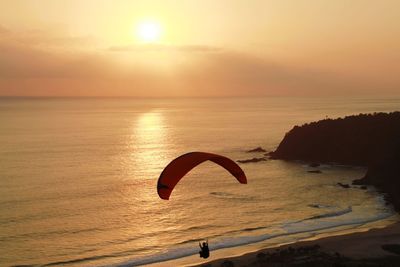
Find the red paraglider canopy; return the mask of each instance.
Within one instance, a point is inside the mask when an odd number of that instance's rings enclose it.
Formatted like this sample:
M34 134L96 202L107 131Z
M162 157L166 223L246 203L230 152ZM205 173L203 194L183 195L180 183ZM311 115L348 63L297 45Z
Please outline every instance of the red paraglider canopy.
M221 166L231 173L239 182L243 184L247 184L247 179L243 170L232 160L226 157L219 155L210 153L202 152L190 152L179 157L170 162L165 168L162 172L158 180L157 187L157 191L159 196L163 199L168 200L173 190L176 185L181 179L184 176L191 170L198 165L205 161L209 160Z

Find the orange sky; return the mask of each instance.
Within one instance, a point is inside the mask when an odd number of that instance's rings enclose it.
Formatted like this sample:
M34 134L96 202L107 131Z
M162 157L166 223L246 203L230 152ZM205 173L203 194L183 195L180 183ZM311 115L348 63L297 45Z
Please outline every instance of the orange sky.
M0 95L13 96L123 96L156 97L286 95L293 96L370 95L400 95L400 1L394 0L371 1L367 0L278 0L274 1L262 0L204 0L200 1L180 0L139 1L107 0L16 0L10 1L0 0ZM145 43L136 36L136 25L146 20L156 21L163 31L156 41Z

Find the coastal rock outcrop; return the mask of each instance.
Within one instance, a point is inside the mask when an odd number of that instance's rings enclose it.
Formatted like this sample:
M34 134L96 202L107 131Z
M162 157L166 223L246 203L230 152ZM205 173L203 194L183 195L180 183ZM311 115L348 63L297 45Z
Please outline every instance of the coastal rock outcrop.
M383 192L387 193L387 200L391 202L397 210L400 210L400 112L386 113L362 114L335 119L325 119L320 121L308 123L301 126L296 126L286 134L276 150L270 154L272 159L296 160L300 160L312 162L327 163L333 162L342 164L368 166L367 174L361 179L354 181L354 184L373 185Z
M246 151L248 153L252 153L257 152L261 153L264 152L268 152L266 150L261 147L259 147Z
M267 161L267 159L263 158L251 158L253 159L238 160L237 161L237 162L242 163L254 163L262 161Z
M313 162L315 163L311 163L310 162L309 167L315 168L320 166L320 164L318 163Z
M345 184L338 182L337 185L343 188L347 188L345 189L350 188L350 185L349 184Z

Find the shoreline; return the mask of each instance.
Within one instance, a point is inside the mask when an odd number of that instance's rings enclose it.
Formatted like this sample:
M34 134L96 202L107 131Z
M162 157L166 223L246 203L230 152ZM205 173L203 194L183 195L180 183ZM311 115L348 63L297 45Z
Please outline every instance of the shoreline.
M334 240L339 243L341 239L347 239L348 236L357 235L365 235L371 232L379 231L383 233L389 229L395 228L396 231L391 231L399 234L397 241L400 244L400 216L396 213L382 220L356 225L351 227L345 226L333 227L333 228L302 233L296 233L245 245L220 249L211 252L211 257L206 260L199 258L198 254L175 259L147 264L142 266L158 267L177 266L186 266L190 267L205 266L209 267L220 266L225 261L232 261L235 267L240 266L244 266L256 260L259 253L270 253L279 248L284 249L291 247L300 247L318 244L322 240Z
M400 262L400 256L382 249L382 245L395 244L400 244L400 220L382 228L372 228L366 231L346 233L339 233L336 235L329 235L329 233L324 233L309 239L300 240L296 242L277 246L264 248L254 251L245 253L241 255L234 255L207 261L200 263L190 264L185 266L196 267L205 266L209 267L220 266L224 263L230 262L234 264L228 266L254 266L252 265L262 266L263 262L268 255L279 254L280 251L285 251L296 250L306 248L319 247L318 249L321 254L331 255L333 257L339 255L348 261L382 260L389 257L398 257Z

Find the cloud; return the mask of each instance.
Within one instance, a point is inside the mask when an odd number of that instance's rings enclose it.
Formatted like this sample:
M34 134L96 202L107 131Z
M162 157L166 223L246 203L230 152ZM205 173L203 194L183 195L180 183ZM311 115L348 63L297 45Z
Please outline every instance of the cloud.
M36 79L43 78L83 78L93 76L98 74L101 69L104 74L108 72L102 67L109 65L107 61L97 55L93 55L76 52L74 53L69 53L42 49L34 47L29 47L22 45L6 45L0 43L0 79L17 79L36 78Z
M174 51L179 52L220 52L224 50L219 47L200 45L179 45L181 46L175 45L153 44L144 44L142 45L137 45L117 46L113 46L109 47L108 51L119 52L142 52L149 51L147 52L161 51L170 52Z
M184 97L191 96L248 96L267 95L302 96L346 94L352 93L357 94L368 92L396 92L400 83L399 78L386 79L355 75L351 73L336 72L315 66L311 67L301 64L289 64L283 61L273 61L268 58L218 47L199 45L173 46L163 45L151 45L111 47L105 51L100 49L87 50L75 48L82 40L72 38L71 43L60 41L66 45L55 45L53 35L35 34L35 42L24 42L18 33L13 33L11 37L0 38L0 95L93 96ZM148 53L122 53L126 52L141 52L151 50L155 54L170 55L170 57L156 57L146 61ZM160 67L156 63L166 63L166 66Z
M20 46L24 46L28 49L35 48L41 48L46 50L50 49L79 50L87 50L88 48L92 49L98 45L99 41L94 37L89 35L83 36L76 36L67 34L60 31L54 31L36 30L38 29L31 30L17 31L13 31L4 27L5 26L0 25L0 44L5 45Z
M215 54L209 55L198 60L190 66L184 66L180 71L180 78L190 89L191 93L200 92L210 95L251 95L306 95L332 93L338 90L342 90L349 87L350 83L338 75L331 73L327 73L320 70L306 69L307 68L289 66L285 64L273 62L263 58L244 53L229 52Z
M8 29L7 29L1 25L0 26L0 35L6 34L9 33Z

